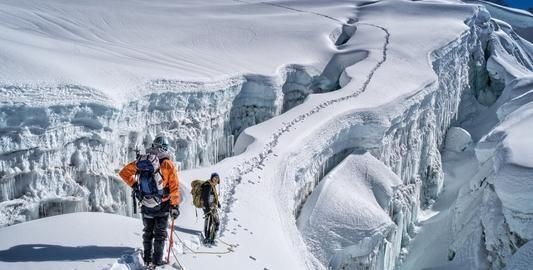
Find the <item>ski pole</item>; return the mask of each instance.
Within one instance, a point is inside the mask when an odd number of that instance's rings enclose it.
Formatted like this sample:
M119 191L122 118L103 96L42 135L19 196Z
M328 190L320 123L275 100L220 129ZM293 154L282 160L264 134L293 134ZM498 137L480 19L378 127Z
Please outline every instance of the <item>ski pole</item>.
M171 230L169 242L169 247L167 255L167 263L169 263L170 253L172 249L173 245L173 241L174 227L174 223L175 219L173 218L172 217Z

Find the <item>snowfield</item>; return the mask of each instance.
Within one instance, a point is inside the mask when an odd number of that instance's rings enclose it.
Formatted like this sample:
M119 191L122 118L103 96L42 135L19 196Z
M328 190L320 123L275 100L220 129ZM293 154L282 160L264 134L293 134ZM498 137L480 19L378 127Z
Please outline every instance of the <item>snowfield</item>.
M108 269L124 254L134 253L136 249L142 247L142 243L137 240L142 229L142 224L139 220L112 214L96 213L74 213L76 214L61 215L29 222L10 227L5 227L0 229L2 240L0 244L0 257L2 261L2 269Z
M129 188L118 178L117 171L162 132L171 139L171 155L181 166L182 213L176 222L174 255L166 269L287 269L523 269L532 263L530 240L533 236L533 141L529 136L533 127L533 45L513 31L513 27L532 29L533 16L489 4L466 4L455 0L305 1L107 1L24 1L0 1L0 64L0 226L0 269L142 269L139 254L142 222L133 214ZM202 218L191 205L190 181L207 178L214 170L222 176L221 240L212 249L200 245Z

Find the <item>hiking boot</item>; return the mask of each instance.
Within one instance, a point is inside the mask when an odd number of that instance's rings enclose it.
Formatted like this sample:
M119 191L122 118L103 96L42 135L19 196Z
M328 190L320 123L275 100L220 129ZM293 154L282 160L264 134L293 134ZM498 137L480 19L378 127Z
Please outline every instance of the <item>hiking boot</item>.
M150 268L151 262L147 261L144 261L144 266L148 268L149 266Z
M206 245L210 243L210 239L206 238L204 239L203 240L203 244Z
M160 261L154 261L153 265L157 266L161 266L166 264L168 263L162 260L158 260Z
M149 257L143 257L143 261L145 266L147 267L150 266L151 262L152 262L151 257L151 256Z
M204 245L209 246L214 245L216 244L215 240L211 239L204 239L203 241Z

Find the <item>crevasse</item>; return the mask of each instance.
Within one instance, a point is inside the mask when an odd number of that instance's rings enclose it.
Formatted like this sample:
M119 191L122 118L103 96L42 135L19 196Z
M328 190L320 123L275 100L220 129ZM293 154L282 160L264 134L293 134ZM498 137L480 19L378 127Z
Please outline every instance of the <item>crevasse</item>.
M213 83L200 83L163 80L151 81L144 86L150 94L128 102L119 107L110 104L105 96L99 96L97 90L73 85L45 86L16 85L0 87L1 91L14 99L0 104L0 180L0 225L6 225L56 214L89 210L131 215L131 201L129 192L117 177L120 166L134 159L136 151L149 146L154 136L159 133L169 135L173 158L180 163L180 170L210 165L232 155L235 138L247 127L264 121L302 102L309 90L312 78L317 72L312 69L294 65L280 68L279 75L274 77L245 75ZM20 93L34 96L25 98L32 101L36 95L50 95L51 100L59 93L76 95L78 102L58 103L27 103L23 97L15 98Z
M403 253L414 234L414 227L419 209L432 204L443 188L443 176L440 152L446 132L451 125L457 121L462 100L473 95L471 84L472 68L471 55L477 43L476 29L471 24L471 30L464 33L459 39L432 53L431 57L434 70L438 77L437 81L426 86L408 99L402 100L400 105L392 104L370 111L356 111L345 115L321 129L326 131L337 128L336 132L323 132L318 136L312 136L313 140L320 138L320 142L313 141L310 145L321 145L300 155L291 156L284 174L286 181L295 180L294 214L298 215L301 206L320 181L322 175L333 167L330 162L337 156L350 149L356 149L356 152L367 151L400 177L402 184L394 188L394 192L387 203L382 205L382 210L395 226L390 230L386 230L372 236L371 245L366 254L351 249L349 243L342 243L345 248L337 251L334 257L325 256L324 252L340 248L330 241L321 239L320 235L330 235L325 231L321 234L315 231L308 233L306 226L300 227L304 241L313 255L310 261L317 269L395 269L401 262ZM345 231L335 231L335 228L327 228L334 230L330 234L351 235L364 234L356 229ZM298 223L304 225L307 221L299 217ZM355 241L352 245L362 245ZM340 122L342 128L338 129Z
M486 11L478 19L470 22L479 30L479 44L477 48L477 54L485 65L488 77L499 81L499 88L494 88L492 83L481 90L484 95L474 95L482 105L488 96L494 97L492 103L483 113L492 113L494 118L484 130L475 146L476 160L478 164L477 173L461 188L453 210L452 230L453 240L449 249L449 260L466 264L473 268L494 269L513 269L513 254L518 253L533 236L531 225L533 221L533 212L530 207L532 201L530 179L531 167L513 160L513 152L518 150L508 145L507 140L512 137L513 128L528 128L528 122L531 117L531 83L528 78L533 72L532 59L522 47L523 42L507 23L492 19ZM471 124L467 122L465 126L471 128ZM521 148L528 149L526 143Z

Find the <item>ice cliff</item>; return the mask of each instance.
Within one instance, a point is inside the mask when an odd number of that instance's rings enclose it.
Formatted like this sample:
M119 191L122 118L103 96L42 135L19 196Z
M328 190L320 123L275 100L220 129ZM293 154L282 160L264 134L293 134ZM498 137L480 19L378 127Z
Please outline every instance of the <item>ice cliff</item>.
M492 19L489 13L482 10L472 24L478 31L479 40L474 58L477 74L479 79L478 67L484 67L486 74L481 76L486 80L485 87L476 87L475 96L480 103L485 105L471 121L462 122L466 128L481 137L474 148L478 163L477 174L461 189L455 206L452 232L454 236L449 251L449 260L456 262L467 262L472 268L499 269L514 269L513 254L520 254L528 251L520 251L532 237L532 202L533 198L531 176L532 171L531 156L532 145L526 131L532 127L530 94L532 90L531 78L533 71L531 52L524 40L514 33L512 29L507 23ZM482 119L484 124L479 126L472 123Z
M493 160L492 179L486 177L491 174L480 167L480 174L486 174L482 180L475 178L470 186L473 192L461 191L454 230L456 240L451 245L449 259L458 262L465 258L479 258L495 269L502 269L511 255L530 238L530 201L532 197L529 186L530 166L526 157L532 156L519 149L528 123L527 93L531 91L529 79L521 80L517 78L531 73L531 58L523 40L514 33L509 25L491 18L486 9L480 8L465 23L469 28L459 39L436 51L431 56L433 68L438 77L438 82L426 86L400 106L383 107L384 111L389 110L389 120L377 120L382 112L355 112L344 120L349 131L342 131L328 138L325 134L318 136L327 147L318 149L313 157L295 155L289 166L288 180L293 178L302 183L295 199L297 205L307 199L298 219L303 238L314 256L312 260L316 268L339 269L394 269L400 265L411 238L415 235L414 229L420 209L432 204L443 188L443 175L440 152L447 138L450 150L460 152L471 146L471 136L466 130L455 128L449 129L452 124L471 123L472 115L486 115L491 113L491 108L500 108L496 112L500 121L507 117L511 123L501 124L477 145L478 158ZM331 160L343 160L337 155L353 150L370 152L400 177L401 181L385 199L386 203L379 203L372 214L381 216L371 220L384 222L360 229L362 222L349 219L363 216L370 207L355 202L360 195L367 201L385 197L374 194L362 195L368 188L361 188L352 195L352 202L337 203L334 194L350 191L342 181L353 181L355 186L375 178L369 170L364 173L363 160L352 166L347 166L353 159L352 155L331 171ZM519 108L520 116L507 116L510 112ZM512 156L520 156L522 163L513 162ZM472 267L487 267L478 261ZM357 212L354 216L346 215L345 211ZM472 214L478 218L477 223L470 219ZM509 150L512 140L516 149ZM356 117L360 122L349 122ZM331 198L332 202L325 202L326 198Z
M63 85L46 87L30 85L3 85L0 90L3 96L7 96L0 105L0 152L0 214L0 224L6 225L56 214L91 210L131 215L129 192L117 176L117 171L121 165L133 159L137 150L144 151L156 134L163 133L171 138L172 157L181 164L180 169L188 169L213 164L233 154L234 140L245 128L264 121L294 106L303 95L310 92L312 76L304 67L288 66L280 70L280 75L271 77L246 75L214 83L199 83L164 80L152 81L145 85L145 91L153 93L117 107L94 89L72 85ZM34 102L37 97L44 97L40 102ZM284 99L283 92L292 93Z
M472 267L500 269L523 263L523 254L530 254L533 218L531 176L533 146L526 136L533 124L532 59L531 44L517 36L508 24L491 18L486 9L446 2L430 3L423 1L378 1L358 3L361 17L343 20L304 8L265 3L252 3L281 9L286 13L317 17L340 26L325 38L332 52L321 71L312 65L283 65L274 75L242 74L206 83L166 79L152 80L135 90L145 94L119 104L113 103L97 89L73 84L1 84L0 122L0 225L8 225L57 214L82 211L97 211L132 215L129 190L116 176L118 169L150 144L156 133L169 136L172 158L179 162L187 181L208 175L202 169L221 172L223 202L222 229L224 236L255 252L269 250L264 256L272 264L294 269L399 269L413 238L420 211L432 205L444 189L444 180L441 148L460 152L474 145L479 164L476 176L460 192L454 210L453 241L449 247L448 260L455 262L468 261ZM427 34L431 42L413 42L413 35ZM242 224L269 235L253 234L251 229L237 233ZM400 4L417 15L435 13L412 20L413 15L398 8ZM232 264L242 266L242 261L231 256ZM276 259L290 252L290 260ZM382 16L383 10L395 16Z

